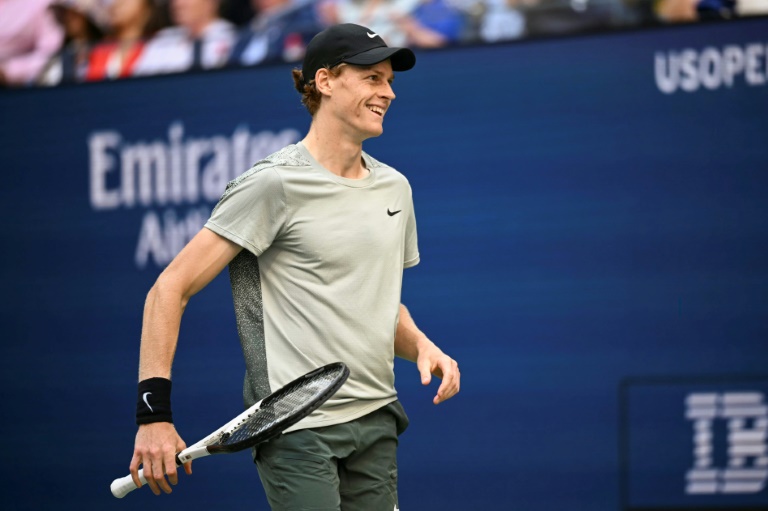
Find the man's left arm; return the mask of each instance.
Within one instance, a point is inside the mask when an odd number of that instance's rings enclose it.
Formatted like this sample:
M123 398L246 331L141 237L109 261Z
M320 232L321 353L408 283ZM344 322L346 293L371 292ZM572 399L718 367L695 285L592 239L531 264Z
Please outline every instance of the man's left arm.
M452 397L460 391L460 374L457 362L440 350L416 325L405 306L401 304L399 319L396 331L394 345L395 355L401 358L415 362L420 373L423 385L428 385L431 381L432 374L442 380L436 395L433 400L433 404L438 404Z

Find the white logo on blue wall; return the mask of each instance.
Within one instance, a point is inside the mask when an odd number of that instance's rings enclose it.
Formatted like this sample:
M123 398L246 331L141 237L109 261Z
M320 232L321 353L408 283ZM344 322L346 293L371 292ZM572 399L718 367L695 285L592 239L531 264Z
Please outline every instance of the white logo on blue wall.
M268 130L252 133L246 125L237 126L231 135L187 136L182 121L170 124L165 137L131 142L116 130L103 130L92 133L88 138L89 160L89 193L91 208L101 212L139 208L146 209L139 232L134 259L137 266L143 269L150 261L161 267L166 265L201 228L209 216L213 204L218 201L227 183L264 157L300 139L300 131L291 128L273 132Z
M768 44L756 42L743 45L728 45L721 48L711 47L700 49L687 48L656 53L654 59L654 71L657 88L665 94L671 94L677 91L694 92L701 89L712 90L732 87L737 83L742 82L749 86L764 86L768 81Z
M693 423L693 466L687 473L686 494L754 494L764 490L768 481L768 409L764 393L757 391L718 393L692 393L686 397L686 418ZM715 425L717 421L724 421L727 428L727 461L725 466L715 466Z

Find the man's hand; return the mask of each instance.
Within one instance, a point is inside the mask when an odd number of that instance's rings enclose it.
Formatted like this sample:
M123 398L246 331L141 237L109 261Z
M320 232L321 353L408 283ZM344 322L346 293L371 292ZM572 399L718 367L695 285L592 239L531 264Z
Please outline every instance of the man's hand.
M438 404L452 397L458 393L460 388L460 374L457 362L442 352L415 324L406 307L400 303L400 312L394 340L394 350L396 356L415 362L421 375L422 385L429 385L433 374L443 380L433 401L434 404Z
M420 350L416 361L417 367L421 375L422 385L429 385L432 375L442 379L436 395L432 401L436 405L452 397L458 393L460 389L460 374L457 362L445 354L433 343L429 342L427 346Z
M176 454L186 448L186 445L177 433L173 424L166 422L159 422L139 426L136 437L134 451L130 466L130 472L136 487L142 487L138 476L139 464L142 466L147 483L155 495L160 495L161 490L170 494L172 490L169 484L174 485L178 483L177 465L175 459ZM191 461L184 464L184 468L187 474L192 474Z

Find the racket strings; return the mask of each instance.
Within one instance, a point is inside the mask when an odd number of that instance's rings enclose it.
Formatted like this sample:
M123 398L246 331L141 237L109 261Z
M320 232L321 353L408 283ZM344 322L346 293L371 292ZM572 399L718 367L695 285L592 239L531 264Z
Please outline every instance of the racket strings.
M334 387L339 378L339 371L335 370L322 373L311 379L300 381L296 385L286 388L272 399L266 400L259 409L245 419L241 425L236 426L230 435L223 437L218 441L222 445L231 445L244 442L269 430L289 417L298 413L320 396Z

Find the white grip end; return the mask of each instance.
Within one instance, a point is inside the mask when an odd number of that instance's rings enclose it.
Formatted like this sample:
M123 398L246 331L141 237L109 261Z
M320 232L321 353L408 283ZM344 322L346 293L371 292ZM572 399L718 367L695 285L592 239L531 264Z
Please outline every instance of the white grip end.
M113 495L118 498L122 498L129 493L137 488L131 476L129 475L122 478L115 479L112 483L110 487ZM143 469L140 469L138 473L142 485L146 484L146 480L143 473Z

